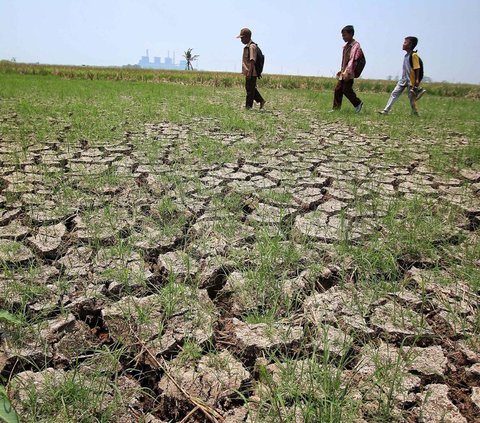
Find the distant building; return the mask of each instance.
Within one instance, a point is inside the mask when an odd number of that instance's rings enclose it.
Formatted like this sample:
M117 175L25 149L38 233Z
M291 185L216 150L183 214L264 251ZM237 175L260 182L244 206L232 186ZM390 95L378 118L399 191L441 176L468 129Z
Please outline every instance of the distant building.
M152 62L150 61L148 49L145 56L141 56L141 58L138 63L138 67L149 69L164 69L181 70L185 70L187 63L185 60L181 60L177 65L175 62L175 57L171 58L168 54L168 57L165 57L163 63L161 57L154 57Z

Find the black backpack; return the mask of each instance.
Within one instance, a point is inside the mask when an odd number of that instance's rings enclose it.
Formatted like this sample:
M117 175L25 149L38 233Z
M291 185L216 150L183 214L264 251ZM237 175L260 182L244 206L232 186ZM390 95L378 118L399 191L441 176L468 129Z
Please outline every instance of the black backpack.
M413 57L412 59L413 53L417 54L419 61L420 66L419 71L419 79L420 83L423 79L424 75L424 67L423 62L419 55L418 56L417 51L413 51L409 59L410 65L412 68L413 70Z
M360 54L355 64L354 75L355 78L359 78L366 64L366 59L362 49L360 47Z
M255 63L255 68L258 79L262 77L263 68L264 68L265 57L263 53L259 47L257 43L256 45L255 43L257 52L257 57Z

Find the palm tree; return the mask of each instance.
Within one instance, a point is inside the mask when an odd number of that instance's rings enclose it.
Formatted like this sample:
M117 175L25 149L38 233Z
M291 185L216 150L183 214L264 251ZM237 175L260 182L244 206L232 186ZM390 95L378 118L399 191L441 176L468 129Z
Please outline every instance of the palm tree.
M186 60L186 70L192 70L194 69L192 63L194 61L200 56L198 55L192 55L192 48L190 48L185 51L183 56Z

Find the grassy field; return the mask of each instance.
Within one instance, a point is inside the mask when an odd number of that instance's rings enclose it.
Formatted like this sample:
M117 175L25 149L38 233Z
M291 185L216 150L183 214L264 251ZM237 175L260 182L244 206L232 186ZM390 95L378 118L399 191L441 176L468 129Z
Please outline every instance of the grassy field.
M424 84L428 91L419 103L420 117L411 116L406 94L387 117L379 115L395 82L360 80L354 83L365 106L360 115L346 101L342 110L331 114L334 79L267 75L258 84L267 102L264 110L245 110L241 75L200 72L174 72L22 65L1 62L0 71L0 385L25 422L229 421L270 422L438 421L435 413L472 422L480 417L480 409L473 396L480 387L479 374L467 369L479 364L480 224L480 87L460 84ZM447 386L448 396L438 393L439 386ZM440 367L419 363L423 359ZM452 407L442 408L445 399Z

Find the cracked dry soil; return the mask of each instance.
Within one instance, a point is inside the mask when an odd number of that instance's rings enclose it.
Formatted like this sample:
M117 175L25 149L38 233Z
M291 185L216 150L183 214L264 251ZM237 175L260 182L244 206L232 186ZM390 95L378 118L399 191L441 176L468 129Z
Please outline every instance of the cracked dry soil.
M205 136L227 147L254 142L242 133L228 133L198 123L180 125L164 122L147 125L139 133L127 133L118 144L89 146L87 140L74 147L55 142L31 145L20 161L10 145L0 140L0 261L5 271L0 277L0 309L14 310L25 306L19 291L32 291L24 313L34 323L35 330L15 343L8 328L1 333L0 374L9 380L13 401L20 411L29 387L64 379L76 369L87 377L95 363L103 363L102 345L122 350L115 363L105 363L105 402L118 390L124 401L114 420L123 422L148 421L208 421L202 409L211 410L210 421L255 421L262 392L267 388L258 369L264 365L275 383L281 384L282 362L273 359L290 357L299 391L303 390L302 368L309 365L303 352L328 350L333 357L350 356L349 363L342 370L342 380L354 381L348 395L361 402L357 421L368 421L382 393L374 377L381 363L394 365L403 376L392 392L395 410L408 422L480 422L480 349L472 344L479 294L461 282L451 286L440 284L427 259L404 257L402 290L371 300L355 286L355 268L350 282L339 285L342 270L331 244L346 241L363 245L373 232L381 230L380 219L387 214L386 205L397 198L427 197L433 203L453 205L462 210L463 219L437 241L451 246L478 237L480 174L464 169L457 179L444 179L426 168L428 140L411 140L408 146L384 137L353 136L339 124L312 123L310 131L296 134L291 149L264 148L255 156L221 164L191 163L195 140ZM246 322L243 317L263 306L258 298L239 295L248 283L243 270L258 263L262 253L254 249L259 232L281 237L300 251L299 267L285 275L278 287L284 297L292 300L294 312L274 324ZM413 160L404 165L388 165L383 154L386 142L408 151ZM180 353L193 342L200 347L200 356L186 361ZM148 160L141 141L147 137L156 147L156 161ZM222 207L220 199L237 198L239 207ZM324 264L320 272L310 271L321 256ZM451 142L452 149L466 142L461 137ZM298 240L309 240L312 249L303 249ZM232 260L232 251L244 261ZM99 389L98 377L90 389ZM140 388L148 388L152 395L145 395ZM305 421L297 414L294 421Z

